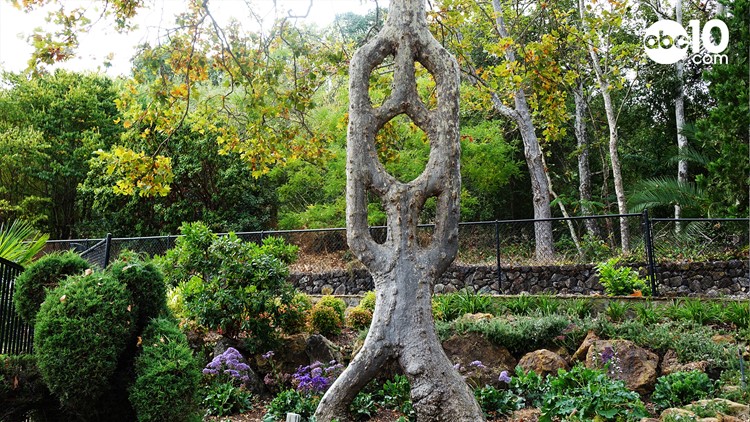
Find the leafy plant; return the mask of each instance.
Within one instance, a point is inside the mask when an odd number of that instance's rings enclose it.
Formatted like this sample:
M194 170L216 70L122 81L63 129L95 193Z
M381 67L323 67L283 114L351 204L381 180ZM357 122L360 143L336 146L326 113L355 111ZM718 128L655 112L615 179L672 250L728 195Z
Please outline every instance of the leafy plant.
M549 383L550 391L545 395L540 422L550 422L559 418L571 421L588 421L592 420L613 421L623 420L636 421L648 415L644 405L641 401L638 393L628 390L622 381L610 379L602 370L585 368L581 365L576 365L569 371L560 370L557 377L551 378Z
M510 390L523 399L524 403L540 409L545 396L549 390L549 377L544 378L532 371L526 371L518 365L515 369L515 374L507 380Z
M345 313L347 306L344 300L331 295L323 295L315 305L328 307L336 311L342 322L345 318Z
M411 388L410 384L406 376L400 375L395 375L393 380L388 380L383 384L382 388L378 391L378 395L381 399L383 404L386 408L395 409L406 415L412 416L414 413L410 396Z
M667 312L671 318L694 322L701 325L718 322L722 316L723 310L722 305L716 302L708 302L697 299L681 299L669 308Z
M508 414L523 407L523 399L517 396L509 390L499 390L491 386L485 386L485 387L474 390L474 394L482 410L488 417L492 416Z
M39 372L34 355L26 354L19 355L0 355L0 401L4 404L0 411L0 420L17 421L25 420L28 412L34 408L50 407L57 404L57 400L52 397Z
M333 308L320 303L315 304L310 312L310 326L312 330L325 336L330 335L336 335L340 334L343 325L343 321L341 315Z
M578 298L574 299L570 299L564 302L564 307L567 314L573 316L580 318L584 318L590 316L592 312L593 308L593 303L591 299L585 298Z
M371 311L365 308L364 308L358 306L351 309L347 317L347 322L349 326L356 330L361 330L366 329L370 326L373 316Z
M295 413L300 415L308 420L313 417L320 400L319 396L305 394L294 389L288 389L282 391L270 402L266 413L263 418L263 422L270 422L285 421L287 413Z
M0 257L23 266L29 265L37 254L42 251L46 242L49 238L49 235L39 233L31 224L21 220L14 220L9 226L4 223L0 223Z
M234 386L230 383L212 383L205 387L204 397L202 401L202 407L206 409L206 415L225 416L241 413L252 409L252 393L242 388Z
M664 409L672 407L680 407L698 400L712 396L716 389L715 383L709 379L708 375L700 371L692 371L688 372L677 372L658 378L651 399L654 404L660 409Z
M627 313L629 309L629 304L625 302L621 302L616 300L610 300L605 311L605 313L610 320L614 322L619 322L623 320Z
M511 299L510 299L503 302L504 306L514 315L529 315L535 308L535 303L532 297L528 295L520 295Z
M640 321L645 325L652 325L657 323L661 321L662 317L662 312L660 307L658 307L649 301L650 302L641 302L634 304L633 308L636 318Z
M72 251L57 253L45 255L25 269L16 279L13 298L18 315L32 326L35 322L36 315L48 292L56 287L69 275L79 275L89 268L88 262Z
M363 296L358 306L369 311L374 312L376 300L377 296L375 291L367 291Z
M746 301L731 301L733 302L726 303L724 309L723 314L721 317L722 321L734 324L738 328L750 328L750 304Z
M120 253L118 260L111 265L109 270L118 281L124 283L133 296L134 309L130 310L136 315L136 331L141 331L151 319L166 314L166 287L162 273L155 265L132 252L125 251Z
M135 361L134 367L136 379L129 392L129 398L139 421L187 421L194 420L196 415L196 398L201 376L197 362L193 357L186 338L174 321L166 318L157 318L151 320L144 330L142 336L142 349Z
M375 415L377 411L377 405L371 393L363 392L359 392L350 405L350 411L356 420L365 420L369 419Z
M619 258L613 258L596 265L596 270L599 277L599 281L605 289L606 293L611 296L617 296L630 295L639 290L645 296L650 296L651 292L648 283L644 280L640 278L637 271L630 267L624 266L617 266L620 260Z

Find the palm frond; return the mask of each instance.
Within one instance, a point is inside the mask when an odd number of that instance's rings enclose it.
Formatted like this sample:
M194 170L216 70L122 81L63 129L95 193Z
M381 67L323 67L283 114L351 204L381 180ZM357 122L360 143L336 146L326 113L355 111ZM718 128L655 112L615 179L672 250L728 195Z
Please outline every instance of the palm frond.
M30 223L19 220L15 220L8 226L4 223L0 223L0 257L17 263L24 266L28 265L33 259L44 247L49 235L39 233Z
M681 182L672 177L664 177L644 180L636 184L629 198L628 203L630 212L640 212L647 208L652 208L660 206L670 206L679 205L685 208L698 209L702 209L706 197L704 191L691 182Z
M710 159L704 154L689 146L685 148L675 156L671 157L668 161L672 164L675 164L682 160L687 161L691 163L696 164L703 166L707 166L710 161Z

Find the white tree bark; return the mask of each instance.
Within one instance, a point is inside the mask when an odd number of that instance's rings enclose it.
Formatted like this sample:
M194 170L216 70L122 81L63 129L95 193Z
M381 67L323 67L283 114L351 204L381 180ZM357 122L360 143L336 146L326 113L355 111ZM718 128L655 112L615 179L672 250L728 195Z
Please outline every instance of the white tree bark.
M541 148L535 130L530 109L523 88L519 88L514 94L515 108L511 108L503 104L498 95L492 94L492 100L496 110L515 121L518 126L524 146L524 154L529 172L532 190L534 219L551 219L550 196L550 190L547 175L547 170L544 165ZM554 243L551 221L535 222L535 253L537 261L545 261L554 258ZM496 28L501 37L509 37L504 21L500 0L492 0L493 10L495 14ZM516 62L515 52L513 48L508 48L505 53L507 62Z
M626 200L619 157L618 146L619 142L617 128L617 115L610 94L610 85L599 62L599 58L594 45L590 44L588 50L592 65L604 103L609 131L609 152L616 198L617 200L619 214L627 214L627 208ZM620 217L620 232L621 248L623 253L627 253L630 249L630 238L627 217ZM584 0L579 0L579 9L581 21L585 23L584 14Z
M362 349L323 397L316 413L317 421L350 420L349 405L356 395L388 360L396 360L411 383L412 402L419 421L483 421L484 417L470 389L448 359L435 332L431 308L432 286L454 259L458 248L458 234L460 183L460 150L458 120L459 76L457 61L433 38L427 27L424 0L392 0L387 21L378 35L356 52L350 64L350 100L347 157L347 240L353 252L371 272L378 296L371 326ZM402 183L386 172L377 155L375 136L385 123L399 114L406 114L428 135L431 147L428 163L422 174L409 183ZM370 73L388 56L394 56L395 70L391 96L378 108L373 107L368 93ZM384 244L377 244L370 234L367 222L367 192L381 197L387 216L387 238ZM417 95L414 62L420 63L435 77L438 101L436 109L428 110ZM422 248L418 243L416 234L420 211L429 197L437 198L436 226L430 243Z
M593 214L590 206L592 200L591 187L591 175L589 163L589 144L586 131L585 117L587 105L583 83L579 82L574 90L575 116L574 130L577 141L578 155L579 185L579 196L581 203L581 215L585 216L589 216ZM598 229L596 223L593 219L586 219L584 222L587 232L593 236L598 236Z
M683 132L685 122L683 81L684 77L684 69L682 60L676 63L677 91L675 101L675 112L677 135L678 151L681 156L688 147L688 141ZM677 180L681 183L687 183L688 179L688 161L681 157L678 161L678 171ZM682 0L677 0L675 8L676 14L676 22L682 25ZM675 218L678 219L681 217L681 205L676 203L674 212ZM678 233L680 230L680 223L676 222L675 229Z

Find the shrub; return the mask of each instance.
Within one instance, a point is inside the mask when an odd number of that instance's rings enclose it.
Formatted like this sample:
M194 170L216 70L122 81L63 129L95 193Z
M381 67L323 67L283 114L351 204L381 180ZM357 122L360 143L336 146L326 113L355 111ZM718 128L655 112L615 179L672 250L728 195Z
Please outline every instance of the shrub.
M356 420L367 420L373 417L377 411L377 405L371 393L363 392L359 392L352 401L350 407L350 411Z
M446 320L450 321L458 318L468 313L495 313L495 307L492 297L488 295L475 293L465 289L459 292L440 295L436 295L433 300L434 302L433 309Z
M724 310L723 304L715 302L702 301L698 299L683 299L668 308L667 313L670 317L674 319L694 322L700 325L719 322L722 317Z
M307 314L312 307L312 303L310 298L307 294L300 292L296 292L289 303L281 303L281 300L277 299L279 310L279 326L285 333L294 334L303 331L305 327Z
M319 302L314 306L310 312L310 327L312 331L317 332L325 336L330 335L340 335L343 321L340 315L334 308L324 305Z
M414 414L410 393L411 393L411 386L405 375L395 375L393 380L386 381L378 392L383 404L387 408L396 409L406 415L413 416Z
M620 421L624 420L637 421L648 415L638 393L628 390L622 381L609 378L602 370L586 368L580 364L568 371L560 370L557 377L551 378L549 382L550 391L545 395L540 422L550 422L559 418L570 421Z
M187 339L174 321L164 318L150 320L142 335L142 350L135 362L136 380L129 393L129 398L139 421L186 421L195 419L196 411L195 398L201 376L199 368L187 343Z
M71 275L78 275L90 267L88 262L72 251L46 255L28 267L17 278L15 282L15 290L13 298L18 315L31 325L35 324L36 315L48 291L57 287L60 281Z
M375 291L367 291L363 296L358 306L364 309L368 310L372 313L374 313L377 295Z
M26 420L26 414L33 409L57 404L57 401L53 399L38 370L35 357L31 355L18 355L14 356L0 355L0 403L4 403L0 410L0 421Z
M205 376L209 377L209 384L206 389L206 394L203 400L203 405L208 415L224 416L243 412L252 408L251 398L252 394L243 387L250 379L250 368L239 351L231 347L221 354L216 356L202 371Z
M619 258L613 258L595 266L599 277L599 281L605 289L606 293L611 296L615 296L630 295L639 290L645 297L651 294L650 288L647 282L639 277L638 272L630 267L616 267L619 262Z
M488 320L474 321L458 320L451 323L451 330L458 333L469 332L478 332L495 344L505 346L513 355L519 355L554 343L555 338L561 335L570 323L569 319L562 315L551 315L549 316L533 317L523 316L508 320L501 318L495 318ZM438 325L438 331L443 338L446 334L445 329Z
M346 302L342 299L329 295L325 295L320 298L316 305L329 307L333 309L337 312L343 322L345 318L345 312L347 307Z
M271 236L263 239L260 246L258 247L258 253L272 256L278 259L282 262L287 265L294 263L297 259L299 250L298 246L292 244L288 244L282 237L277 237Z
M218 330L228 337L236 339L241 332L246 333L244 346L254 353L273 348L276 344L278 337L277 327L289 328L295 325L295 317L287 315L295 296L295 290L286 280L289 270L282 261L273 255L283 241L277 239L262 246L243 241L231 233L219 238L200 223L182 225L184 237L180 238L175 249L168 251L161 264L175 280L180 282L186 314L208 328ZM288 251L280 254L288 257ZM195 265L194 259L202 265Z
M34 343L34 347L40 371L51 392L58 396L63 406L84 415L95 414L96 401L108 391L111 378L118 364L118 359L133 328L132 297L123 284L111 276L100 272L95 272L88 275L71 277L57 288L49 292L37 315Z
M295 413L300 415L307 420L313 416L320 401L320 397L308 395L293 389L288 389L280 392L269 404L266 415L262 418L264 422L284 421L287 413Z
M680 407L698 400L712 396L716 389L714 382L710 380L707 374L699 371L690 371L688 372L677 372L658 378L651 399L658 409L664 409L672 407Z
M743 302L739 301L734 301L727 304L726 305L721 319L725 322L734 324L737 328L746 329L750 327L750 304L746 301Z
M366 329L370 326L373 316L371 311L367 309L358 306L351 309L347 317L347 322L349 326L356 330L361 330Z
M140 332L152 318L158 317L166 312L166 287L162 273L153 263L144 261L136 254L130 252L120 253L119 259L110 266L110 271L115 278L126 285L133 297L134 307L133 311L136 316L136 331Z
M499 415L509 414L516 410L523 408L523 400L508 390L499 390L491 386L485 386L485 387L474 390L475 397L485 415L489 417Z

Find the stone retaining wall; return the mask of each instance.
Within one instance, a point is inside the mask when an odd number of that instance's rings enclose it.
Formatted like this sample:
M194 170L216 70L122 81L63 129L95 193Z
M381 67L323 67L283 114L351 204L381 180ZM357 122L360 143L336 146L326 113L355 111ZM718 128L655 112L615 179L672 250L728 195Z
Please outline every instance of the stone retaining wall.
M548 293L555 294L604 294L593 265L537 266L503 266L500 281L495 266L464 266L454 265L449 268L435 287L435 293L453 292L469 286L476 292L492 294ZM656 273L659 293L668 296L676 295L683 296L750 296L750 284L747 261L732 260L717 262L669 263L658 265ZM365 269L354 269L350 271L342 270L316 274L304 273L290 274L290 281L299 289L309 294L320 294L327 289L337 295L359 294L375 288L370 274ZM633 265L645 277L646 265Z

